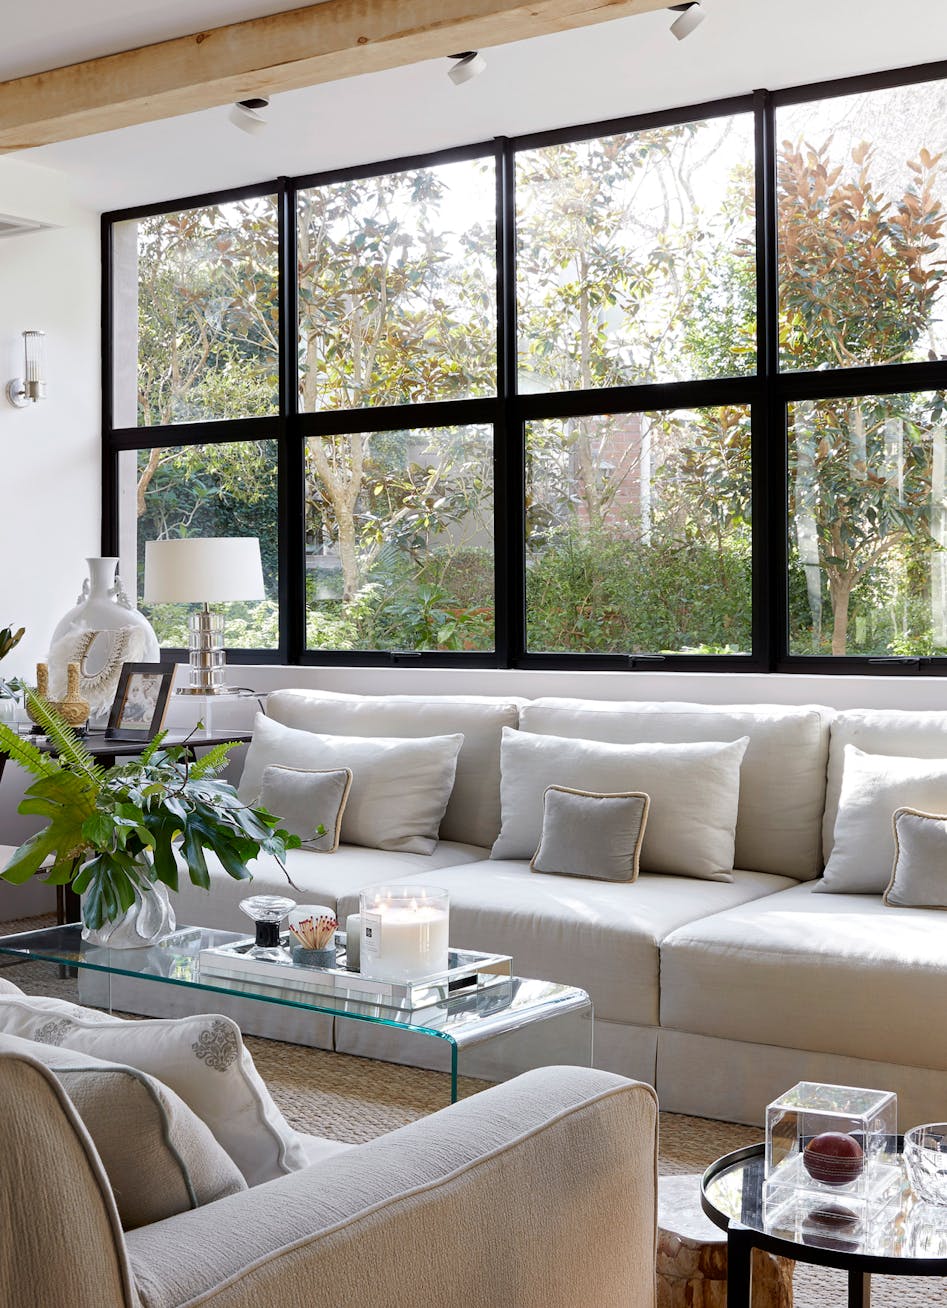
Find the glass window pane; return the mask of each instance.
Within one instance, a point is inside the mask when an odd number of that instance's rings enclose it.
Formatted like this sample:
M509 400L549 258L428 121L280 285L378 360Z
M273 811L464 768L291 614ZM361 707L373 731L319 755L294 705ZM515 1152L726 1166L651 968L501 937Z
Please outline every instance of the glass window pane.
M752 115L740 115L519 152L517 158L516 189L520 391L535 392L749 374L756 369L755 318L754 140Z
M532 652L742 654L751 650L750 424L748 408L730 407L687 411L612 415L534 422L527 427L527 645Z
M456 162L318 187L298 193L299 403L300 412L488 396L496 394L496 208L494 160Z
M308 439L306 453L307 644L311 649L480 651L494 649L494 560L492 431L484 426L468 426L416 431L392 431Z
M781 365L786 369L807 369L918 361L947 353L945 313L947 233L947 82L940 81L812 102L781 109L777 117Z
M902 656L947 655L947 416L943 392L796 402L789 409L790 534L789 547L789 647L792 654Z
M120 222L113 226L114 402L116 427L143 426L266 415L278 409L278 243L276 197L264 197Z
M123 578L136 580L137 605L153 624L162 647L187 648L187 617L197 606L186 604L147 605L143 602L145 542L180 537L257 537L260 542L266 600L212 605L225 616L225 643L228 648L275 649L279 642L278 579L277 441L265 441L166 447L123 452L119 458L120 550Z

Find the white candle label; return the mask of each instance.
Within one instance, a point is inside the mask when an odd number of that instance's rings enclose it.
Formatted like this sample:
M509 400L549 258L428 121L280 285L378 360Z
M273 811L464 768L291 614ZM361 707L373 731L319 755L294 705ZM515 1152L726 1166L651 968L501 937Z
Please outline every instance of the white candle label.
M363 912L361 916L361 940L362 958L378 958L381 949L382 915L378 913Z

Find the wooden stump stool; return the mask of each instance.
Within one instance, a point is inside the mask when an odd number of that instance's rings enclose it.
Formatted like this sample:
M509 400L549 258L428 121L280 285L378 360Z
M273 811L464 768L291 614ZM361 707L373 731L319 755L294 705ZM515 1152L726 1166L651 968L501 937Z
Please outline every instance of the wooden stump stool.
M727 1234L706 1217L700 1205L700 1177L696 1175L660 1177L658 1191L657 1308L726 1308L727 1260ZM759 1250L753 1250L753 1308L792 1308L792 1262Z

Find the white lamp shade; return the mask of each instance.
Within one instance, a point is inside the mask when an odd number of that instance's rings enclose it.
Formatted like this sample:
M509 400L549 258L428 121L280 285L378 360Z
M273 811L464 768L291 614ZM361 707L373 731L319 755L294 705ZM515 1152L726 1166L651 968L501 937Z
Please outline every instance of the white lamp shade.
M233 601L265 599L259 542L258 538L201 538L193 537L146 542L144 600L149 603L192 602L212 604Z

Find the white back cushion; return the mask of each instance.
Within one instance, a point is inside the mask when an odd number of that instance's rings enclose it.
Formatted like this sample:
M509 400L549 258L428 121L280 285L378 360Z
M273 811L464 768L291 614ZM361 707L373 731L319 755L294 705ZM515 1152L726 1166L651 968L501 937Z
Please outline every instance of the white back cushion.
M333 734L414 738L462 732L464 739L457 761L453 790L440 827L440 839L490 847L500 828L500 745L503 726L516 727L522 699L467 696L371 696L323 691L290 689L273 692L267 698L267 714L282 724L301 730Z
M947 759L947 712L934 710L926 711L880 710L849 710L838 712L831 725L826 797L823 827L823 848L826 862L831 855L843 775L846 745L854 745L865 753L924 759Z
M739 797L740 767L748 738L732 742L653 743L626 745L521 732L506 728L502 746L502 828L490 854L493 859L532 859L541 840L544 792L550 784L612 793L628 788L650 796L649 818L640 857L640 871L672 874L724 881L732 880L735 827Z
M821 873L821 822L824 804L831 709L817 706L738 705L720 706L670 702L606 702L577 699L540 698L522 708L520 730L618 743L676 743L749 739L741 770L741 783L735 845L735 867L778 874L800 879L813 879Z

